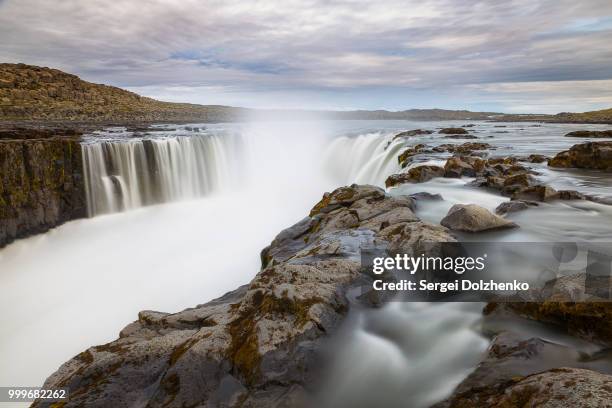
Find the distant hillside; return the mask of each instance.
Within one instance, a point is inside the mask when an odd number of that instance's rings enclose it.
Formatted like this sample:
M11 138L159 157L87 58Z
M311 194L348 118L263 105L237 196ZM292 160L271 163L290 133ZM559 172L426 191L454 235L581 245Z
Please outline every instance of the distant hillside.
M111 86L95 84L82 80L78 77L55 69L39 67L22 64L0 64L0 120L27 120L42 121L46 120L71 121L189 121L215 122L235 120L243 113L243 109L223 106L162 102Z
M409 109L411 110L397 111L395 112L383 110L378 110L372 111L362 110L342 112L332 112L331 116L337 119L362 119L379 120L383 119L392 120L484 120L490 120L504 115L500 113L488 112L473 112L465 110L424 109Z
M581 113L561 113L557 115L513 115L491 112L473 112L465 110L417 109L398 111L375 110L339 111L275 110L257 110L216 105L204 105L164 102L149 98L115 87L87 82L74 75L56 69L20 64L0 63L0 121L131 122L229 122L247 118L258 119L297 119L322 118L338 120L360 119L365 120L467 120L526 121L600 123L612 123L612 109Z
M553 121L569 122L586 123L612 123L612 109L604 109L606 110L593 111L581 113L560 113L553 116Z

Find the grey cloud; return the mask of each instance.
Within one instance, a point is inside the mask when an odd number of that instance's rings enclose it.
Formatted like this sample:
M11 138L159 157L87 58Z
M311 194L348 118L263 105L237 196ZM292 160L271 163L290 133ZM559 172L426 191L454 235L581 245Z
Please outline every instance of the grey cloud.
M453 92L467 99L496 97L503 109L504 88L481 87L478 96L466 93L472 85L516 82L565 81L587 81L612 79L612 53L609 46L610 24L598 23L612 17L612 2L605 0L582 2L562 0L461 1L441 0L414 1L390 0L375 2L341 0L279 1L143 1L67 0L55 2L40 0L0 0L0 59L52 66L79 74L89 80L146 90L156 89L160 95L171 94L180 99L175 90L193 87L216 97L226 94L243 95L243 104L253 104L258 95L284 93L320 93L331 100L374 87L390 94L418 94L421 99L425 92L444 103L444 95ZM598 101L607 100L612 104L612 91L602 88ZM418 106L421 101L408 98L405 105ZM187 100L199 99L190 92L183 92ZM367 107L375 107L381 103L373 99ZM508 103L516 104L517 96L513 94Z

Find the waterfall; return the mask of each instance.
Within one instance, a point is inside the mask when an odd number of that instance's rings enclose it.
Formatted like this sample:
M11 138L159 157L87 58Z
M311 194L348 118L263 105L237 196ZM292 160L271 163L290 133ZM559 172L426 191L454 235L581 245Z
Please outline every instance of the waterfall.
M99 141L95 140L87 141L82 146L87 203L90 216L127 210L147 205L200 197L223 188L234 183L237 175L237 167L240 163L241 141L239 136L231 133L217 134L208 134L185 136L168 136L145 139L114 139Z
M397 161L397 157L405 145L402 140L390 140L391 134L384 135L380 132L374 132L353 136L344 136L336 138L330 145L325 154L325 161L328 171L338 176L346 184L354 183L369 184L384 186L385 179L391 174L399 172L400 168Z

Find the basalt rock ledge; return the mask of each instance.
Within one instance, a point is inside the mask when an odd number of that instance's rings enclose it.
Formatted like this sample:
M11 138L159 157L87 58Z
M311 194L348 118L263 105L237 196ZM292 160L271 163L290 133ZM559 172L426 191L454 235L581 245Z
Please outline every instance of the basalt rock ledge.
M317 370L317 353L322 343L342 322L353 302L364 302L368 300L348 300L347 290L370 279L361 269L360 253L365 247L391 253L400 251L417 255L435 246L429 243L455 241L445 228L421 222L413 213L414 200L407 196L391 197L378 187L352 185L327 193L306 218L281 232L261 254L262 268L250 283L213 301L173 314L149 311L140 312L137 320L123 329L118 339L108 344L89 348L60 367L45 383L44 388L67 387L71 398L63 407L214 407L273 407L306 405ZM34 407L50 406L48 402L37 401Z

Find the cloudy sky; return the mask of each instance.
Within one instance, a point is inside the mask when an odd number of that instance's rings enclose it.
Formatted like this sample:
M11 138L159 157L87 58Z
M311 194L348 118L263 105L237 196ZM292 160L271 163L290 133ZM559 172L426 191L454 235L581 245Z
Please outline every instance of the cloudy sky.
M461 108L511 112L537 112L582 111L612 107L612 0L490 0L486 1L448 0L381 0L377 1L323 0L220 0L0 0L0 62L18 62L55 67L80 75L83 79L127 88L141 94L166 100L270 108L355 109Z

